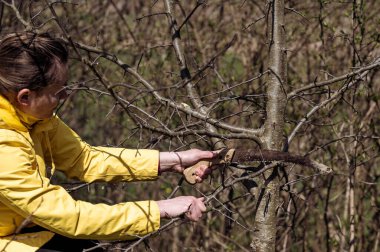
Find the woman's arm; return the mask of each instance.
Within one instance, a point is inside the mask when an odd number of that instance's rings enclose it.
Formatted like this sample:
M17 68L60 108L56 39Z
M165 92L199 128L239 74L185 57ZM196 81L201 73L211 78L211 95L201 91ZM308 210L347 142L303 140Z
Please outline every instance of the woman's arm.
M126 202L111 206L103 204L91 204L86 202L74 200L62 187L50 184L48 179L40 174L37 167L34 163L34 153L30 144L20 135L12 131L7 131L6 134L0 134L0 156L1 160L0 179L0 202L25 218L30 218L33 222L54 232L70 237L92 239L126 239L147 234L158 229L160 224L160 210L157 203L153 201Z
M178 152L162 152L160 154L157 150L135 149L116 148L106 147L94 147L87 144L72 130L58 118L53 118L54 129L49 134L49 138L51 142L53 159L57 169L62 170L69 177L75 177L83 181L90 182L98 180L101 181L125 181L148 180L156 179L158 175L163 172L175 172L182 173L184 169L204 159L212 159L216 154L211 151L203 151L195 149ZM201 182L212 170L205 166L201 166L196 172L197 176L197 182Z
M54 129L49 132L49 139L51 143L51 149L53 160L57 169L63 171L68 177L77 178L82 181L88 182L99 181L125 181L148 180L156 179L158 175L159 157L159 152L156 150L132 149L104 147L95 147L86 143L72 130L58 118L53 118ZM49 153L44 155L49 157Z

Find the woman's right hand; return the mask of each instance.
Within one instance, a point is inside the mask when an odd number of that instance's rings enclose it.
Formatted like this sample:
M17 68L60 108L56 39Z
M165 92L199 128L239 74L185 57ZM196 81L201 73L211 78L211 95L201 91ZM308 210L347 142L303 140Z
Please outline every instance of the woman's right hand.
M161 218L172 218L177 217L183 214L185 215L185 217L192 221L197 221L202 217L202 213L206 211L206 207L204 203L204 198L198 198L191 196L182 196L171 199L156 201L160 210L160 214Z

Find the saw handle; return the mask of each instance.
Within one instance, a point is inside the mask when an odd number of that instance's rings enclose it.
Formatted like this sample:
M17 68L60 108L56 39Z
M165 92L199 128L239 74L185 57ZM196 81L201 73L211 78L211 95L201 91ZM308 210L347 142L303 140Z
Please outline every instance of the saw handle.
M203 160L197 163L196 164L185 169L183 173L184 176L186 181L190 184L196 184L196 177L197 175L195 173L199 166L205 165L211 169L215 169L219 166L223 164L228 164L232 161L235 151L235 149L230 149L224 148L226 149L221 149L216 152L217 154L213 159L209 160Z
M203 165L207 165L205 166L210 167L214 166L215 168L215 163L214 163L211 161L200 161L194 165L185 169L183 173L184 176L186 181L190 184L192 184L192 185L197 183L196 181L196 177L197 175L195 173L198 168Z

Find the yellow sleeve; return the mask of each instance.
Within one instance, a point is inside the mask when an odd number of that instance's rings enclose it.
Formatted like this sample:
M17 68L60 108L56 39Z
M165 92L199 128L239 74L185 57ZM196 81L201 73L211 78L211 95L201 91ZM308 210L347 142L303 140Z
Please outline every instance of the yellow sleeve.
M111 240L118 239L128 239L144 235L158 229L160 224L160 216L157 204L153 201L128 202L111 206L104 204L91 204L86 202L74 200L62 187L50 184L47 178L41 176L38 171L38 167L35 165L33 149L19 134L15 133L0 136L0 157L1 161L0 178L0 202L7 206L17 213L25 218L30 217L33 222L52 231L65 236L78 238Z
M158 175L159 153L157 150L113 148L107 147L94 147L87 144L72 130L58 118L53 118L54 129L49 134L51 144L53 159L57 169L62 170L69 177L75 177L85 182L100 181L125 181L148 180L156 179Z

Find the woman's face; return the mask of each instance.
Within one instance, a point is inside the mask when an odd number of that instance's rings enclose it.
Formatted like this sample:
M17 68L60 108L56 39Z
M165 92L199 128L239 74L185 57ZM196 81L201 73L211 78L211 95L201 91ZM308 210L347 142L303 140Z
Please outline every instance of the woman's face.
M30 108L29 114L37 118L41 119L45 119L49 118L53 115L55 110L59 104L60 100L67 98L67 94L64 88L64 84L52 84L42 90L38 91L38 94L32 95L32 100Z
M28 97L28 102L27 106L19 107L23 112L39 119L45 119L49 118L53 115L55 110L59 104L60 100L67 99L67 94L64 88L67 82L67 66L64 66L64 71L59 71L62 77L57 79L63 80L58 83L51 84L44 88L40 90L36 91L29 90Z

